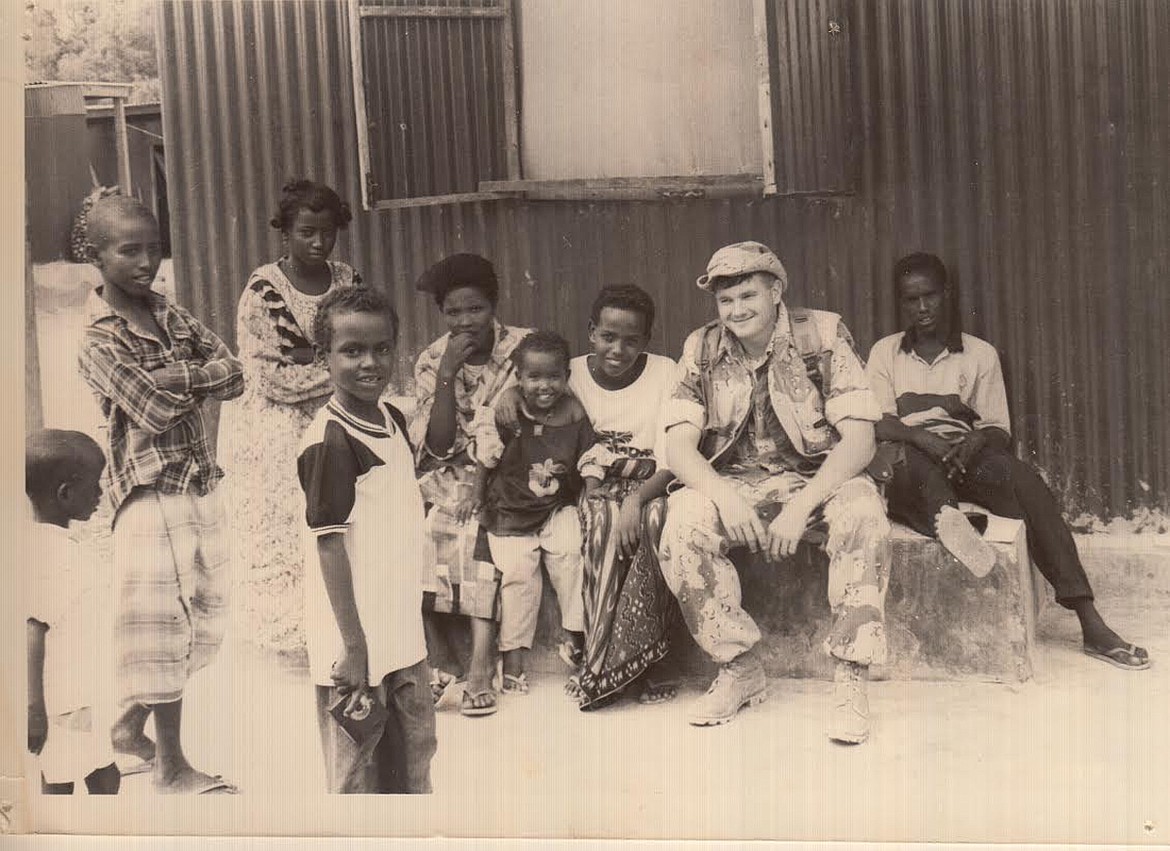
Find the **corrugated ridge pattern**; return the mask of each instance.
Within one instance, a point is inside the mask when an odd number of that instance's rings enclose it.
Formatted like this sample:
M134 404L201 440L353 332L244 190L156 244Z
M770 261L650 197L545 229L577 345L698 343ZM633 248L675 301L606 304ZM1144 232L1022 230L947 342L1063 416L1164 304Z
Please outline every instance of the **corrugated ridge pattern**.
M794 299L844 313L862 349L893 328L895 304L888 275L895 259L909 250L933 250L956 271L966 328L996 344L1004 355L1017 438L1050 475L1069 508L1121 513L1139 504L1167 504L1170 482L1170 381L1165 340L1170 324L1170 231L1167 196L1170 185L1170 4L1151 0L857 0L821 5L843 15L849 34L859 170L856 195L831 197L609 203L504 201L356 215L336 252L393 295L403 320L403 376L415 354L441 331L437 310L411 287L425 266L456 250L478 251L494 259L503 281L500 316L507 321L558 328L580 347L592 294L605 283L634 280L655 295L662 313L654 347L675 354L687 330L710 316L710 303L692 284L714 247L752 237L774 245L791 273ZM354 203L360 197L345 8L334 2L184 2L164 3L160 16L164 109L180 298L231 339L236 298L250 269L280 252L279 236L266 225L284 179L302 173L333 184ZM835 94L834 74L822 74L826 104ZM801 0L814 22L818 5Z
M507 177L504 136L503 87L498 69L503 21L492 19L460 18L374 18L363 19L363 74L366 82L371 143L371 176L373 199L398 199L477 191L480 181L503 179Z

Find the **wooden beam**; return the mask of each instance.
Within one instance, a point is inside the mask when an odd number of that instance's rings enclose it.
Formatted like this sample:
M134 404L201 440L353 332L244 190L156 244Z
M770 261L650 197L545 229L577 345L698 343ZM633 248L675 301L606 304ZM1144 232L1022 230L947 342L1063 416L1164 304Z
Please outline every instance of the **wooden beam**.
M371 209L385 211L421 207L504 199L518 195L520 193L505 191L481 191L477 192L460 193L412 198L380 200L373 203Z
M370 175L371 165L368 118L366 104L360 10L360 0L348 0L348 15L354 103L359 162L359 178L362 206L364 210L372 210L375 199L371 197L370 186Z
M516 66L515 44L516 21L513 11L515 7L514 0L502 0L502 7L507 15L503 21L501 68L504 90L503 97L507 175L509 180L517 180L522 177L520 155L519 110L517 94L517 78L519 70Z
M78 84L82 86L82 93L84 98L129 98L132 88L131 84L96 82L87 82Z
M675 200L738 197L762 194L763 180L761 175L743 174L735 175L655 177L553 180L484 181L478 185L481 191L514 193L533 200Z
M489 7L434 6L360 6L360 17L395 18L505 18L509 12L502 6Z
M771 79L771 67L768 37L768 28L769 4L768 0L753 0L754 26L756 53L757 91L760 140L762 152L763 174L763 195L775 195L777 191L775 164L775 147L774 124L772 112Z
M26 434L43 427L43 413L41 387L41 375L39 361L37 324L35 302L35 282L30 244L26 237L25 244L25 277L24 300L25 334L25 424Z
M114 130L118 172L118 183L124 195L133 196L131 178L127 126L124 98L119 97L114 99Z

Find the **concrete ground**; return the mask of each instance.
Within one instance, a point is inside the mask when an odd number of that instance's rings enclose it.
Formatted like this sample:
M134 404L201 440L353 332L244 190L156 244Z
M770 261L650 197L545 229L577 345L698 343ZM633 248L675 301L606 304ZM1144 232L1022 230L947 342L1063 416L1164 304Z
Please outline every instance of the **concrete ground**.
M1170 829L1170 740L1166 725L1170 703L1170 614L1163 598L1101 600L1115 626L1149 649L1156 664L1143 673L1120 671L1080 654L1075 617L1050 607L1042 620L1039 675L1023 685L944 682L877 682L870 687L875 730L869 743L856 747L833 746L825 737L827 682L773 679L767 704L744 712L728 727L698 729L685 723L685 708L704 684L692 683L674 703L654 708L627 702L593 713L581 713L562 695L560 678L542 676L527 697L505 697L496 717L464 719L453 706L438 713L439 750L433 765L434 795L414 826L425 835L583 836L1000 841L1040 840L1059 843L1165 843ZM320 833L346 832L346 822L322 792L323 780L310 683L303 673L282 669L233 639L214 666L193 681L185 706L187 750L195 762L240 784L243 798L300 803L318 816ZM252 808L232 832L285 832L294 822L261 820ZM124 795L154 802L146 774L126 779ZM139 826L149 832L171 832L153 819ZM398 832L388 821L377 832Z

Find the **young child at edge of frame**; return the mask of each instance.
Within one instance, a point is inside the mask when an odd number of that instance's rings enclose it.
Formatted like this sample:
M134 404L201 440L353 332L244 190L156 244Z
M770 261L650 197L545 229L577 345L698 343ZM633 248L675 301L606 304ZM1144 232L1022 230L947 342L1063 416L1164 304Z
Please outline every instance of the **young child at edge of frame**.
M103 710L110 708L101 696L109 662L105 654L109 643L102 641L101 614L106 609L99 597L98 564L93 552L69 535L69 521L85 521L93 515L102 494L100 481L106 461L96 441L81 432L47 429L30 433L26 439L25 488L31 508L31 521L25 529L24 558L32 571L27 619L28 681L28 751L39 756L42 794L73 794L77 781L83 782L89 795L118 793L122 779L116 765Z

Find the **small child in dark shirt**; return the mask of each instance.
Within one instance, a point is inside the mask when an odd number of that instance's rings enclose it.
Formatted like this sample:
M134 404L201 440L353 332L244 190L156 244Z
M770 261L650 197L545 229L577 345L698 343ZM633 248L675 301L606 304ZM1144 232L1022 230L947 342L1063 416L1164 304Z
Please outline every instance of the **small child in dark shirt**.
M487 431L498 431L498 442L488 433L479 441L481 522L487 531L492 558L502 576L499 647L503 657L503 692L513 694L528 693L524 651L532 647L542 592L541 563L543 558L560 605L565 638L559 649L562 657L575 669L580 663L584 638L583 578L581 528L575 503L583 488L587 493L600 483L604 471L583 458L596 439L581 403L567 389L570 355L567 342L554 332L538 331L525 338L513 352L522 404L515 429L494 422ZM577 687L572 678L566 690L574 697Z

